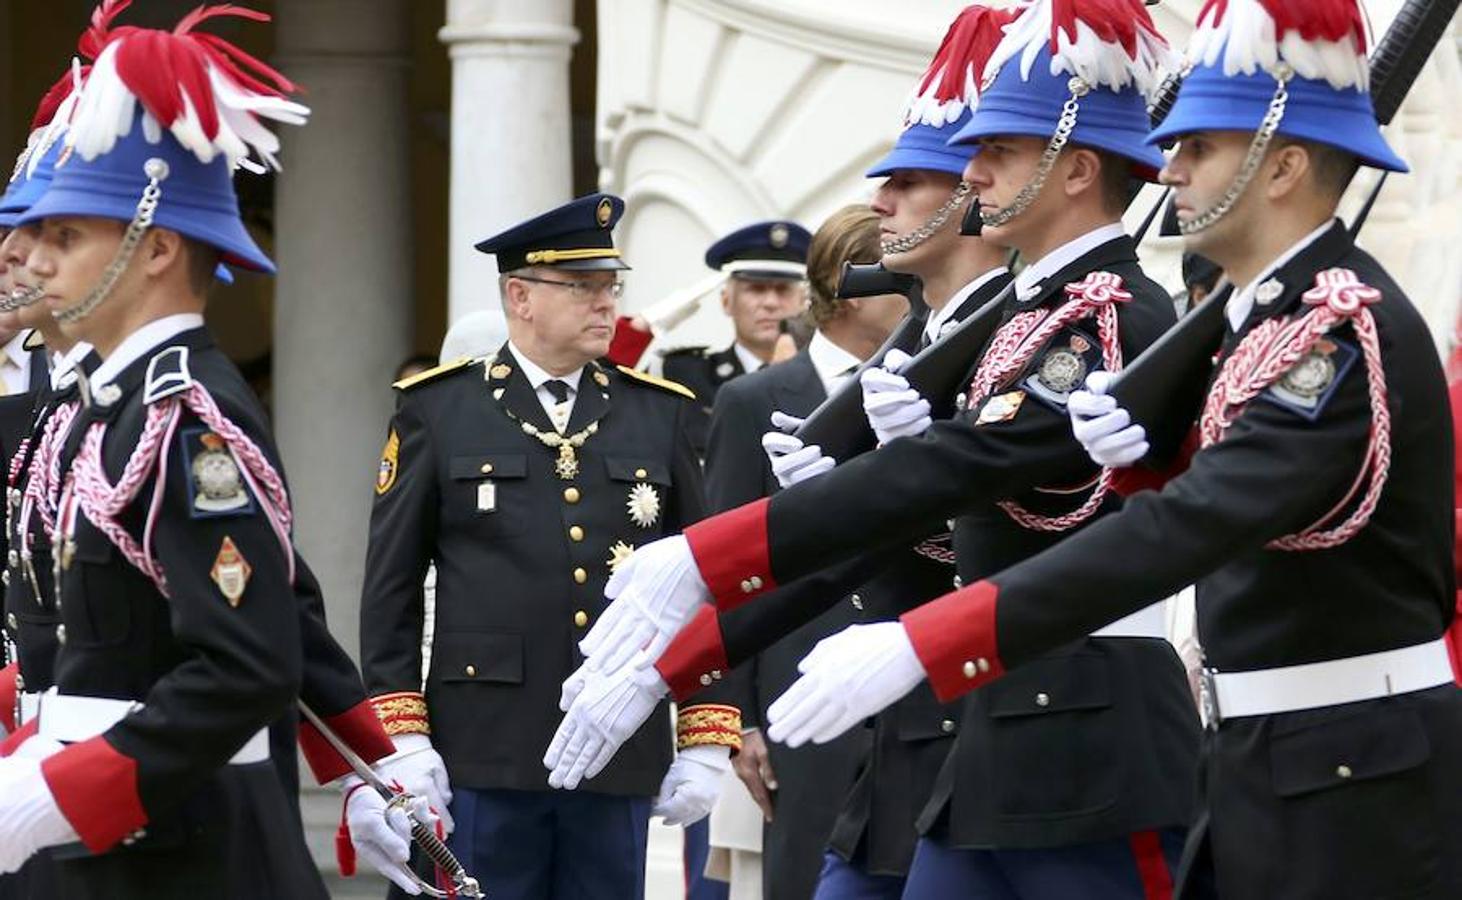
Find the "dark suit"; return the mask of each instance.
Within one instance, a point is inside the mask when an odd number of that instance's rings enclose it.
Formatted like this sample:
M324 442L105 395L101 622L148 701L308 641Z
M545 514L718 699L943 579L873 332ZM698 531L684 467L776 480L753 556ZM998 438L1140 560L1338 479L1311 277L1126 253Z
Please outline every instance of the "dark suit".
M662 367L665 377L686 386L695 394L700 415L688 417L686 425L691 443L698 457L704 459L708 451L709 433L713 410L719 389L730 381L747 373L733 345L718 351L712 351L704 347L695 347L672 350L664 355Z

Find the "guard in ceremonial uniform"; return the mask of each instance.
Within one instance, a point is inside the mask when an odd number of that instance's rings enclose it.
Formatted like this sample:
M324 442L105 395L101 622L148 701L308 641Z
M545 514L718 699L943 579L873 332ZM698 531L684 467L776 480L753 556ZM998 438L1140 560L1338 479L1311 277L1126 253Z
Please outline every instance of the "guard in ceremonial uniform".
M721 290L722 308L732 321L735 337L731 345L717 352L698 346L665 351L661 369L667 378L687 386L695 395L702 414L689 422L692 445L700 459L705 457L711 416L717 391L723 384L743 374L757 370L770 363L782 321L801 312L805 303L806 256L811 234L795 221L777 220L753 223L722 237L705 252L705 265L728 276Z
M624 264L611 236L624 204L608 194L574 200L477 245L497 257L510 340L490 358L452 363L401 383L376 483L361 619L363 667L369 690L399 747L428 746L439 752L451 783L452 848L495 900L632 897L644 891L647 830L652 807L673 822L705 815L740 731L713 711L681 710L680 755L664 709L634 737L622 758L580 792L559 792L545 784L542 756L559 716L560 685L581 661L574 644L599 619L605 582L638 546L699 519L703 505L700 466L686 435L686 420L699 414L687 389L655 377L598 363L609 345ZM422 578L433 561L437 569L435 641L424 694L421 683Z
M1144 91L1152 88L1166 48L1142 4L1040 3L1028 7L1005 31L975 112L955 140L981 143L964 174L980 198L985 240L1022 250L1028 263L1017 277L1001 323L976 361L957 414L770 498L708 520L632 560L617 608L585 643L590 659L609 669L646 630L657 641L708 596L723 610L854 554L919 539L931 516L956 516L954 543L960 576L968 581L1027 557L1114 507L1109 476L1093 467L1070 432L1065 405L1087 371L1119 369L1171 325L1175 317L1167 292L1140 272L1134 243L1119 226L1131 174L1155 175L1163 158L1143 143L1147 130ZM1112 629L1072 639L1040 659L1018 683L972 696L920 824L923 832L903 896L1145 897L1170 885L1188 815L1199 728L1181 665L1165 638L1160 607ZM805 677L769 710L769 736L793 745L830 739L863 720L875 698L879 709L908 692L901 673L878 656L838 655L838 692ZM828 649L900 628L895 621L855 627L820 644L801 666L821 672ZM918 393L886 381L917 410ZM657 578L691 569L662 588Z

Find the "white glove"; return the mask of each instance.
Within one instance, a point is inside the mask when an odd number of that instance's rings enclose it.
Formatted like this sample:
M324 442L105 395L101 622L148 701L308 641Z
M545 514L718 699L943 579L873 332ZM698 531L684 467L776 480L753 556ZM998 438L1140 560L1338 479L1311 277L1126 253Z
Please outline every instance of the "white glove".
M40 760L15 754L0 761L0 875L16 872L36 853L43 849L77 841L79 837L58 806L42 773Z
M454 829L454 822L448 809L453 795L444 761L434 749L428 736L419 734L406 734L392 738L397 752L377 762L375 768L382 779L388 783L396 782L406 792L426 800L433 813L440 818L445 833L450 834Z
M347 797L345 814L353 846L358 857L410 895L419 895L422 890L408 869L411 845L411 824L406 810L400 807L388 808L385 800L372 788L365 786L360 778L352 775L343 780L342 789ZM417 796L412 803L411 815L431 827L435 821L428 810L426 797Z
M710 813L719 795L725 774L730 769L729 746L702 745L688 748L679 752L669 768L652 811L653 815L661 816L667 826L688 826L702 819Z
M792 433L804 420L775 410L771 417L772 426L778 430L766 432L762 438L762 445L770 463L771 469L781 487L786 488L801 481L826 473L835 467L837 461L822 454L819 445L807 446Z
M869 717L885 710L927 677L902 624L896 621L852 626L819 642L797 667L803 674L768 710L768 737L795 749L810 740L816 743L827 743Z
M611 602L579 646L589 670L614 672L643 648L649 660L657 659L677 631L692 618L700 605L711 599L710 591L701 576L686 538L680 534L654 541L637 550L610 578L604 593Z
M630 738L651 715L661 699L669 693L668 687L646 657L636 656L626 665L609 674L588 671L583 667L565 682L561 704L566 713L553 737L543 760L550 772L548 782L552 788L576 789L584 778L593 778L608 764L622 744Z
M892 349L886 354L881 366L867 368L860 377L865 415L880 445L900 437L920 435L932 425L930 405L899 372L912 357L896 349Z
M1084 390L1073 391L1068 398L1068 413L1071 421L1073 434L1094 462L1103 467L1122 467L1131 465L1143 457L1149 449L1144 428L1140 425L1131 423L1130 413L1118 406L1115 398L1106 393L1115 376L1111 373L1100 370L1087 375Z

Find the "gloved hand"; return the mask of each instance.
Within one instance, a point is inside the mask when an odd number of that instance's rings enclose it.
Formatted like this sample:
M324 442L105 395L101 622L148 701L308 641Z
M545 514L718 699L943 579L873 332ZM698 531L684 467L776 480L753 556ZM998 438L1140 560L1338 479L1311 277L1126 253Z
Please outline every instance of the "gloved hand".
M1149 450L1144 427L1131 423L1130 413L1118 406L1115 398L1106 393L1115 377L1111 372L1097 370L1086 377L1085 390L1072 391L1068 399L1068 413L1071 421L1073 434L1094 462L1103 467L1126 467L1140 460Z
M657 659L678 630L692 618L700 605L711 599L709 590L701 576L686 538L680 534L657 540L637 550L610 578L605 589L605 596L612 601L579 646L590 671L614 672L643 648L649 660Z
M920 435L932 425L930 405L899 372L912 357L896 349L891 349L886 355L881 366L867 368L860 377L865 415L880 445L900 437Z
M826 473L835 467L836 461L822 454L819 445L806 446L793 433L805 420L775 410L771 417L772 426L778 430L766 432L762 438L762 445L770 463L771 469L781 487L786 488L801 481Z
M397 752L379 761L375 767L384 781L397 783L408 793L426 800L433 813L440 818L445 835L454 831L454 822L448 809L453 796L445 764L426 735L408 734L393 737Z
M661 816L667 826L685 826L695 823L710 813L719 795L725 772L730 769L729 746L702 745L688 748L679 752L663 780L661 789L651 814Z
M768 710L768 737L795 749L808 741L827 743L869 717L885 710L927 677L902 624L896 621L852 626L819 642L797 667L803 674Z
M411 824L406 810L400 807L388 808L385 800L357 776L352 775L342 780L342 788L346 801L345 815L353 847L358 857L410 895L420 895L421 889L408 870L411 845ZM424 797L418 796L411 802L411 815L431 828L435 823Z
M561 703L565 715L545 754L544 764L550 771L548 782L552 788L576 789L583 779L595 777L610 762L617 751L643 724L669 690L659 673L644 656L636 656L626 665L608 674L589 671L582 667L565 682Z
M16 872L36 853L43 849L77 841L80 837L60 810L42 773L40 759L24 757L18 753L0 761L0 875Z

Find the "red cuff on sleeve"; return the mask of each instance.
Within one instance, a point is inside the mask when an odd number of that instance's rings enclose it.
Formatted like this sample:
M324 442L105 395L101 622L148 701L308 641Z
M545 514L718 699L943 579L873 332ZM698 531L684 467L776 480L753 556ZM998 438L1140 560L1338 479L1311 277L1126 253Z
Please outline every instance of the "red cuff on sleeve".
M19 662L11 664L0 670L0 726L7 732L14 732L17 726L16 717L18 693L17 681L19 674Z
M708 686L719 676L720 672L728 668L718 614L714 608L708 606L702 608L672 641L654 665L668 686L675 701L681 702Z
M324 719L328 728L367 763L372 763L394 752L394 746L374 708L369 701L363 701L343 713ZM298 740L302 752L318 784L326 784L352 771L350 766L309 721L301 721Z
M633 326L631 317L621 316L617 318L615 330L606 357L611 363L632 368L636 366L654 337L652 332L639 330Z
M14 754L21 744L38 733L39 719L33 719L17 731L12 733L0 743L0 758L4 758Z
M59 808L87 848L94 853L104 852L146 825L149 820L138 793L138 769L136 760L120 753L101 735L75 744L42 761L42 773Z
M1184 472L1189 467L1192 457L1199 448L1199 436L1197 430L1193 429L1189 433L1180 448L1177 456L1173 462L1162 470L1154 470L1139 466L1133 466L1116 469L1113 474L1112 489L1122 497L1127 497L1144 490L1161 490L1166 483Z
M722 611L733 609L776 587L770 571L767 519L769 498L763 498L698 522L684 531L702 577L711 592L717 607Z
M999 658L996 628L996 607L998 587L990 581L981 581L925 604L900 617L938 700L948 702L1002 675L1005 669Z

